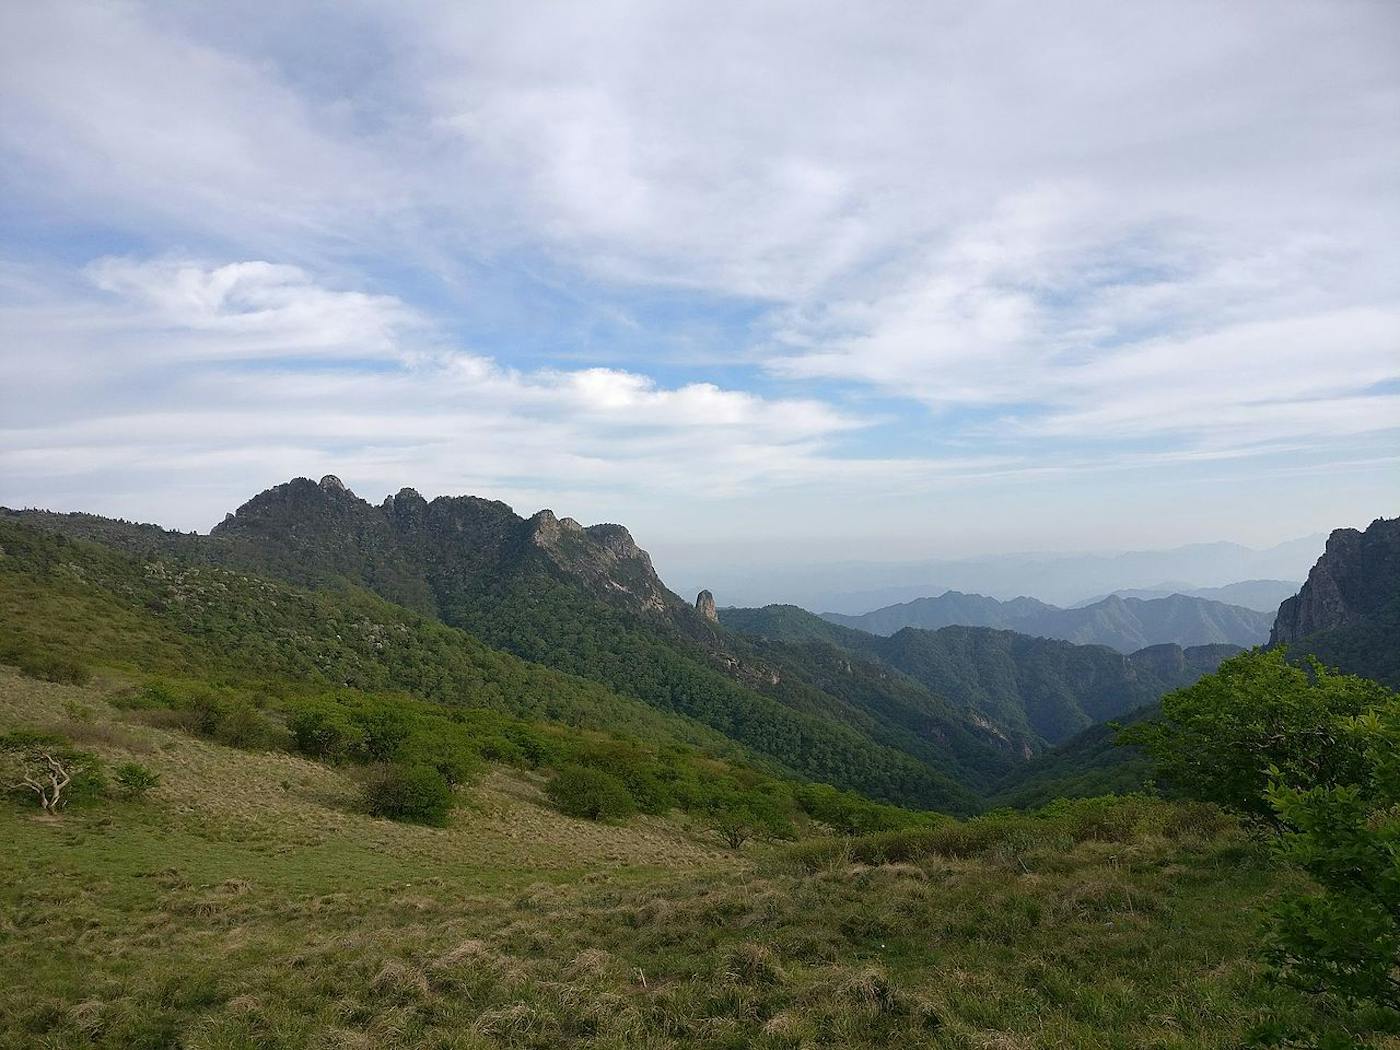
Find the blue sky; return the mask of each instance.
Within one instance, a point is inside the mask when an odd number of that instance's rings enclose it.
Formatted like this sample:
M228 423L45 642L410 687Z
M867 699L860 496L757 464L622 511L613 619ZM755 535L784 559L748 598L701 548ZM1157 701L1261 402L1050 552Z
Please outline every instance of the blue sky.
M949 557L1008 550L1144 548L1220 538L1261 545L1398 512L1400 488L1400 8L1390 2L1026 3L976 4L9 4L0 24L0 503L97 511L203 530L252 493L291 476L334 472L371 500L409 484L429 495L468 492L630 526L661 562L691 576L727 560Z

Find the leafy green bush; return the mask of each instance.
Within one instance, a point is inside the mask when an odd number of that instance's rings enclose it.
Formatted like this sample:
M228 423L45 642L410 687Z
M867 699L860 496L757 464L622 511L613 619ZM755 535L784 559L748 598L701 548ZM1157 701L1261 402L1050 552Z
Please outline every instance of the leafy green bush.
M1166 781L1180 790L1247 815L1278 830L1280 853L1310 876L1312 890L1285 895L1274 908L1270 938L1265 950L1278 978L1306 992L1325 995L1334 1003L1371 1012L1364 1021L1343 1019L1343 1032L1307 1033L1307 1046L1361 1046L1354 1037L1378 1023L1400 1030L1400 696L1378 683L1326 670L1315 662L1306 668L1289 665L1282 650L1248 652L1221 665L1219 672L1164 700L1162 721L1133 727L1124 736L1145 746ZM1275 1018L1261 1038L1264 1043L1301 1045Z
M363 738L362 730L343 712L318 706L305 705L292 707L287 724L297 751L314 758L332 760L342 759L360 750Z
M280 726L248 704L235 702L223 708L208 735L219 742L228 746L251 750L279 748L285 741L285 733Z
M391 762L397 758L400 750L411 735L414 727L410 718L401 708L380 704L358 712L354 716L354 721L360 731L360 746L368 762Z
M1341 720L1364 712L1382 702L1389 691L1379 684L1353 676L1332 673L1317 665L1304 669L1289 664L1282 649L1249 651L1223 663L1216 673L1163 699L1161 719L1130 726L1120 734L1120 742L1142 745L1155 764L1158 777L1174 791L1270 822L1277 816L1266 794L1274 768L1283 783L1315 785L1356 782L1364 758L1355 741L1337 730Z
M1284 981L1307 991L1330 993L1348 1005L1380 1008L1400 1028L1400 697L1393 695L1390 703L1339 724L1345 747L1356 749L1366 758L1363 774L1353 783L1293 786L1275 769L1268 797L1283 828L1281 853L1307 872L1317 889L1284 897L1275 911L1269 954Z
M395 763L377 766L369 772L362 785L361 802L369 814L395 820L439 826L444 825L455 801L451 786L439 771L427 765Z
M626 818L636 810L635 802L621 779L598 769L581 766L568 766L558 771L546 787L546 794L562 813L568 815L597 821Z
M133 798L141 798L160 784L160 775L140 763L129 762L118 766L114 772L114 780Z
M854 793L840 790L825 784L803 784L795 790L795 802L811 817L829 826L839 834L858 835L916 825L927 820L926 815L875 802Z
M411 739L400 750L401 762L424 765L436 770L450 786L455 787L469 783L479 774L480 762L474 752L449 740L420 736Z

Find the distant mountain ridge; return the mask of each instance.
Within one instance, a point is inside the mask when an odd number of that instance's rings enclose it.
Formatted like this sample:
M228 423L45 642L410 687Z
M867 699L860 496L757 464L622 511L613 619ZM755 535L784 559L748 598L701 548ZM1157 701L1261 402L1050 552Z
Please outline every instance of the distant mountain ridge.
M1077 644L987 627L948 626L935 630L907 627L890 636L880 636L835 624L793 606L770 606L759 609L721 609L721 622L735 630L766 641L806 645L813 654L829 647L848 653L869 656L956 703L965 704L995 724L1018 732L1027 752L1061 742L1082 729L1147 705L1171 690L1190 684L1241 649L1226 644L1185 648L1173 645L1152 646L1127 655L1102 646Z
M1327 535L1318 533L1259 550L1232 542L1201 543L1166 549L1102 553L1019 552L942 560L826 560L818 564L794 563L779 546L760 558L729 558L719 565L705 565L704 579L694 585L709 587L727 603L738 606L760 606L777 602L850 615L951 590L1007 600L1023 594L1065 608L1089 596L1136 588L1157 588L1164 580L1181 582L1172 591L1220 586L1251 579L1302 580L1323 548Z
M1024 634L1079 643L1106 645L1127 654L1152 645L1173 644L1185 647L1218 644L1248 647L1266 642L1273 617L1267 613L1200 598L1178 595L1147 599L1111 595L1091 605L1066 610L1025 596L1003 602L981 595L949 591L935 597L928 597L854 616L831 613L821 614L828 621L879 635L891 635L907 627L935 629L951 626L982 626L1011 630Z
M1301 585L1300 581L1258 579L1241 581L1216 587L1193 587L1187 584L1165 582L1155 587L1120 589L1111 593L1120 597L1148 599L1166 597L1177 594L1220 602L1274 615L1280 603L1297 593ZM1067 608L1079 608L1097 603L1111 595L1101 594L1072 604Z

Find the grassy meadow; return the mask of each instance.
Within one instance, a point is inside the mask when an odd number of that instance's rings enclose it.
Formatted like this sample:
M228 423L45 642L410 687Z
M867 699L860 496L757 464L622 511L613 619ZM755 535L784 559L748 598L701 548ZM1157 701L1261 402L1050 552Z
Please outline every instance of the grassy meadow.
M539 775L491 764L443 829L379 820L357 812L354 773L283 752L237 750L145 722L149 715L107 703L125 682L103 675L83 687L39 682L0 668L0 728L55 728L111 765L135 758L162 776L147 798L103 797L46 820L22 797L0 806L0 1045L7 1048L520 1047L675 1047L1222 1048L1238 1046L1267 1013L1304 1020L1305 1005L1267 983L1254 956L1262 905L1290 879L1260 846L1220 816L1164 803L1128 803L1060 818L1017 817L857 837L726 847L713 829L675 814L611 824L569 819L547 805Z

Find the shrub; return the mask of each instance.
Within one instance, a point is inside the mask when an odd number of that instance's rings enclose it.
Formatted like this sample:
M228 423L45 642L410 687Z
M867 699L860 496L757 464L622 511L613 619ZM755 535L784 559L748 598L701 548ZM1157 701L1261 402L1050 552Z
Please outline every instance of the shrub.
M247 703L235 702L224 708L208 734L219 742L229 746L245 749L259 749L275 747L282 742L278 726Z
M384 705L354 714L354 721L361 734L360 748L369 762L390 762L397 758L402 747L409 738L413 728L411 721L407 714L397 708Z
M139 763L129 762L116 767L114 780L133 798L142 798L149 791L157 787L160 782L160 775Z
M83 685L91 678L89 668L70 655L34 650L21 650L13 655L14 662L22 674L30 678L62 684Z
M370 814L395 820L439 826L444 825L455 800L451 786L439 771L427 765L395 763L378 766L365 778L362 788L361 802Z
M312 757L333 760L346 757L360 748L363 740L363 731L358 727L353 725L339 712L333 712L314 707L294 708L288 720L288 727L297 751Z
M1349 1005L1375 1006L1389 1013L1392 1022L1400 1025L1400 697L1395 696L1387 706L1344 722L1340 729L1367 758L1363 774L1355 784L1294 786L1277 769L1268 795L1283 828L1282 853L1309 874L1314 890L1286 895L1276 908L1268 953L1282 979L1303 990L1330 993Z
M566 815L594 820L622 819L630 815L635 811L635 803L622 780L601 770L582 766L570 766L559 770L546 787L546 793L552 802Z
M435 769L452 788L471 782L480 771L480 762L476 755L465 747L449 739L420 737L412 740L400 751L401 761L411 764L420 764Z
M1163 699L1161 720L1132 725L1120 733L1119 742L1144 746L1166 785L1182 794L1271 822L1277 819L1267 794L1273 768L1282 782L1309 786L1355 782L1365 761L1354 740L1338 730L1341 721L1382 703L1389 691L1379 684L1353 676L1334 674L1315 664L1308 670L1288 664L1281 649L1245 653L1222 663L1217 672Z

